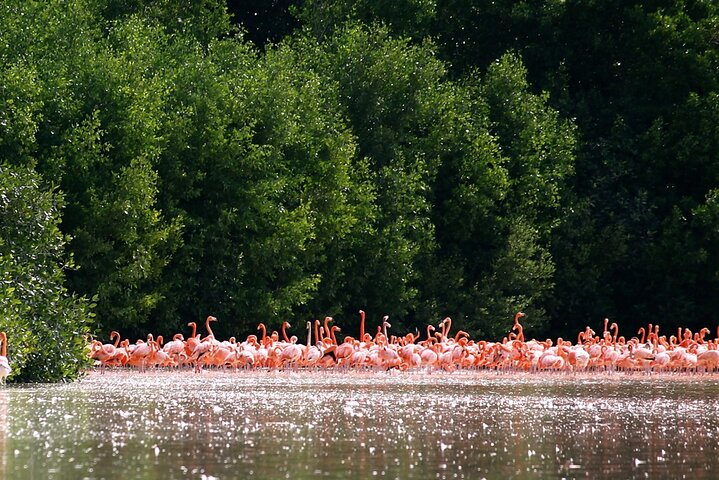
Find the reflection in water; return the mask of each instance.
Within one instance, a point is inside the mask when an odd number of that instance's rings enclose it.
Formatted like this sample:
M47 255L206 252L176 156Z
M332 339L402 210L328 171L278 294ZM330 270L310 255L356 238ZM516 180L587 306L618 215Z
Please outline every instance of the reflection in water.
M8 401L6 392L0 389L0 478L8 478L7 473L8 451L7 438L9 426L8 425Z
M10 411L10 424L3 423L4 478L219 478L255 476L259 478L315 478L319 476L351 478L613 478L666 477L710 478L719 467L719 380L709 376L692 378L613 374L597 376L548 375L536 376L455 373L445 374L258 372L188 374L184 372L163 373L111 372L103 375L95 374L75 384L8 388L0 393L0 407Z

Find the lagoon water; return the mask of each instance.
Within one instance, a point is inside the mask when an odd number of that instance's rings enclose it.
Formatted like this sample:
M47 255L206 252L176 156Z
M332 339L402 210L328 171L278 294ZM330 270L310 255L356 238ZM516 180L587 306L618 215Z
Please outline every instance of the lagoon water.
M204 372L200 375L187 371L141 373L125 370L94 373L73 384L10 386L0 390L0 479L109 479L348 478L447 479L612 478L716 478L719 474L719 377L715 375L572 374L345 372Z

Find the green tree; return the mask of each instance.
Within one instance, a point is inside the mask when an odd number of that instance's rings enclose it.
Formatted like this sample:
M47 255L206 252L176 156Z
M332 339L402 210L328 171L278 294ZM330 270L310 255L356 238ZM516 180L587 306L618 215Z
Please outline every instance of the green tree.
M554 252L559 271L553 315L561 326L569 319L596 323L606 315L632 330L651 321L671 330L678 325L694 327L707 324L712 304L706 298L705 270L713 268L693 235L688 235L694 212L711 194L717 153L713 123L719 75L719 50L715 39L719 16L716 4L690 1L655 4L590 2L585 5L562 8L548 27L554 27L554 39L546 50L527 50L528 64L550 66L538 70L535 78L552 92L560 92L554 98L561 109L576 117L581 136L574 187L576 208L568 213L566 226ZM557 50L561 45L571 46L562 54Z
M380 23L385 25L397 36L421 40L425 38L434 23L437 10L437 2L433 0L413 0L381 1L355 0L349 1L305 0L290 7L302 24L308 28L317 39L323 39L342 29L345 22L352 21L368 25Z
M513 55L505 55L491 66L484 76L475 73L455 88L452 96L444 95L442 104L433 109L437 114L427 146L428 152L435 150L442 162L435 186L434 218L439 246L436 266L428 275L428 282L443 310L475 332L495 336L508 332L514 312L524 310L531 314L524 323L532 327L541 327L547 324L546 308L554 285L554 264L550 251L554 231L561 222L567 180L573 173L575 138L575 128L548 105L548 96L532 94L527 79L527 72L520 59Z
M666 2L608 1L562 2L515 1L459 1L445 2L403 2L403 18L383 2L351 2L311 1L299 10L302 21L319 39L327 36L347 21L380 22L394 34L411 36L411 43L418 44L430 36L436 44L437 58L447 62L449 77L461 81L485 69L509 50L522 58L530 91L547 91L546 103L577 124L576 173L569 181L559 213L562 222L553 228L549 246L556 269L553 299L547 306L555 333L566 334L608 316L632 328L653 319L698 326L707 319L706 300L697 286L710 264L698 261L706 256L696 246L702 243L678 233L712 192L714 142L696 142L697 138L711 139L714 132L707 121L717 86L719 66L716 36L719 14L716 3L697 0ZM496 123L511 135L511 117ZM546 225L539 229L540 242L546 249ZM556 218L556 210L539 223ZM684 258L695 258L689 265Z
M87 6L106 20L112 22L121 22L131 18L141 18L153 24L159 24L168 35L188 38L192 38L205 47L214 40L227 35L231 29L230 24L230 16L225 2L218 0L202 0L187 2L178 2L174 0L87 0Z
M434 248L433 227L429 217L430 184L436 174L437 166L435 159L427 157L418 144L424 136L422 129L427 118L427 99L441 83L444 67L431 54L429 45L412 47L403 39L392 38L385 29L350 25L318 44L310 35L297 40L297 49L302 49L306 69L317 71L334 93L340 113L347 121L358 147L354 163L355 179L363 198L357 228L349 237L349 243L343 248L344 266L345 314L355 316L358 307L378 317L384 314L390 315L398 328L415 312L421 280L420 263Z
M48 165L62 165L63 176L60 185L69 200L63 228L74 238L71 244L75 259L83 267L69 276L73 290L98 297L98 321L106 328L122 328L143 324L161 297L157 284L177 240L179 225L175 221L165 218L156 206L158 177L157 166L164 144L160 134L164 118L162 109L169 79L161 67L164 35L157 26L148 25L135 17L111 27L107 38L96 38L91 50L82 55L82 63L75 66L64 88L67 97L78 100L80 108L74 112L74 121L59 133L60 143L51 147L48 153Z
M68 247L82 268L69 272L69 288L78 293L98 298L98 323L106 328L119 328L144 323L161 296L156 282L177 240L178 224L163 217L155 206L158 182L156 164L163 145L158 133L166 87L161 53L168 37L158 24L133 17L111 24L98 15L95 2L78 0L71 2L8 2L3 5L3 57L7 66L8 87L17 95L5 97L16 106L8 110L12 127L2 138L16 149L6 161L18 164L28 163L29 155L38 172L47 178L56 179L66 201L62 229L73 238ZM22 125L29 112L33 114L32 132ZM26 87L18 83L25 75ZM27 32L36 32L30 39Z
M356 147L339 116L327 99L318 75L298 68L295 52L285 47L269 51L261 58L237 36L210 43L207 53L197 49L184 52L172 82L174 86L167 98L168 121L162 133L168 144L160 158L159 175L163 187L159 195L160 208L183 224L182 243L164 272L165 297L156 311L166 325L178 325L177 319L198 320L211 313L221 320L217 331L235 334L252 332L259 321L278 327L283 320L299 320L315 308L330 312L339 302L335 280L343 275L337 247L358 221L348 198L356 196L351 163Z
M355 241L347 257L357 260L355 283L348 286L355 304L405 320L405 324L422 324L446 314L458 317L475 332L498 333L500 322L520 308L535 307L534 324L546 323L544 309L553 284L553 265L549 251L552 233L559 222L565 183L573 170L575 139L573 128L548 106L548 96L531 94L522 62L515 56L507 56L493 66L483 83L478 77L456 85L448 80L444 64L436 59L432 42L412 46L407 39L393 38L386 28L348 24L323 40L311 67L327 76L326 84L337 85L338 98L359 145L359 157L367 159L376 197L365 244Z
M64 252L67 239L59 230L62 196L44 187L41 177L27 167L13 167L3 162L0 166L0 330L8 334L8 356L13 370L10 379L20 381L57 381L77 378L89 364L87 353L87 334L92 318L91 305L86 299L70 294L64 284L64 271L73 268L72 258Z

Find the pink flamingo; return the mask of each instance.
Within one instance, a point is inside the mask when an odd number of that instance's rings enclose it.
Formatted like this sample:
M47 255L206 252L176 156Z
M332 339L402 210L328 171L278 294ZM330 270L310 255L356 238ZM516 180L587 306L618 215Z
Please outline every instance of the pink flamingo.
M185 342L185 353L188 358L191 356L197 346L200 342L200 335L197 334L197 324L194 322L190 322L186 325L192 328L192 332L188 338Z
M185 343L183 335L180 333L174 334L174 336L172 341L166 343L163 347L163 351L178 364L182 363L183 360L187 358L185 351Z
M0 341L2 345L0 352L0 383L4 385L8 376L12 373L7 356L7 335L3 330L0 334Z

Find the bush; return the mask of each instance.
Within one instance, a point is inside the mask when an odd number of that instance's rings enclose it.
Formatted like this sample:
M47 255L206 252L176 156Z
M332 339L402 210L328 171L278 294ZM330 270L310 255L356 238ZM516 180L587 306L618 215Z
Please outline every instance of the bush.
M59 230L62 196L50 188L43 188L39 175L30 168L0 165L0 329L8 335L8 356L12 369L10 380L45 382L76 379L90 363L86 352L88 324L92 317L92 305L87 299L70 295L64 285L64 270L72 268L72 260L65 253L66 238Z

